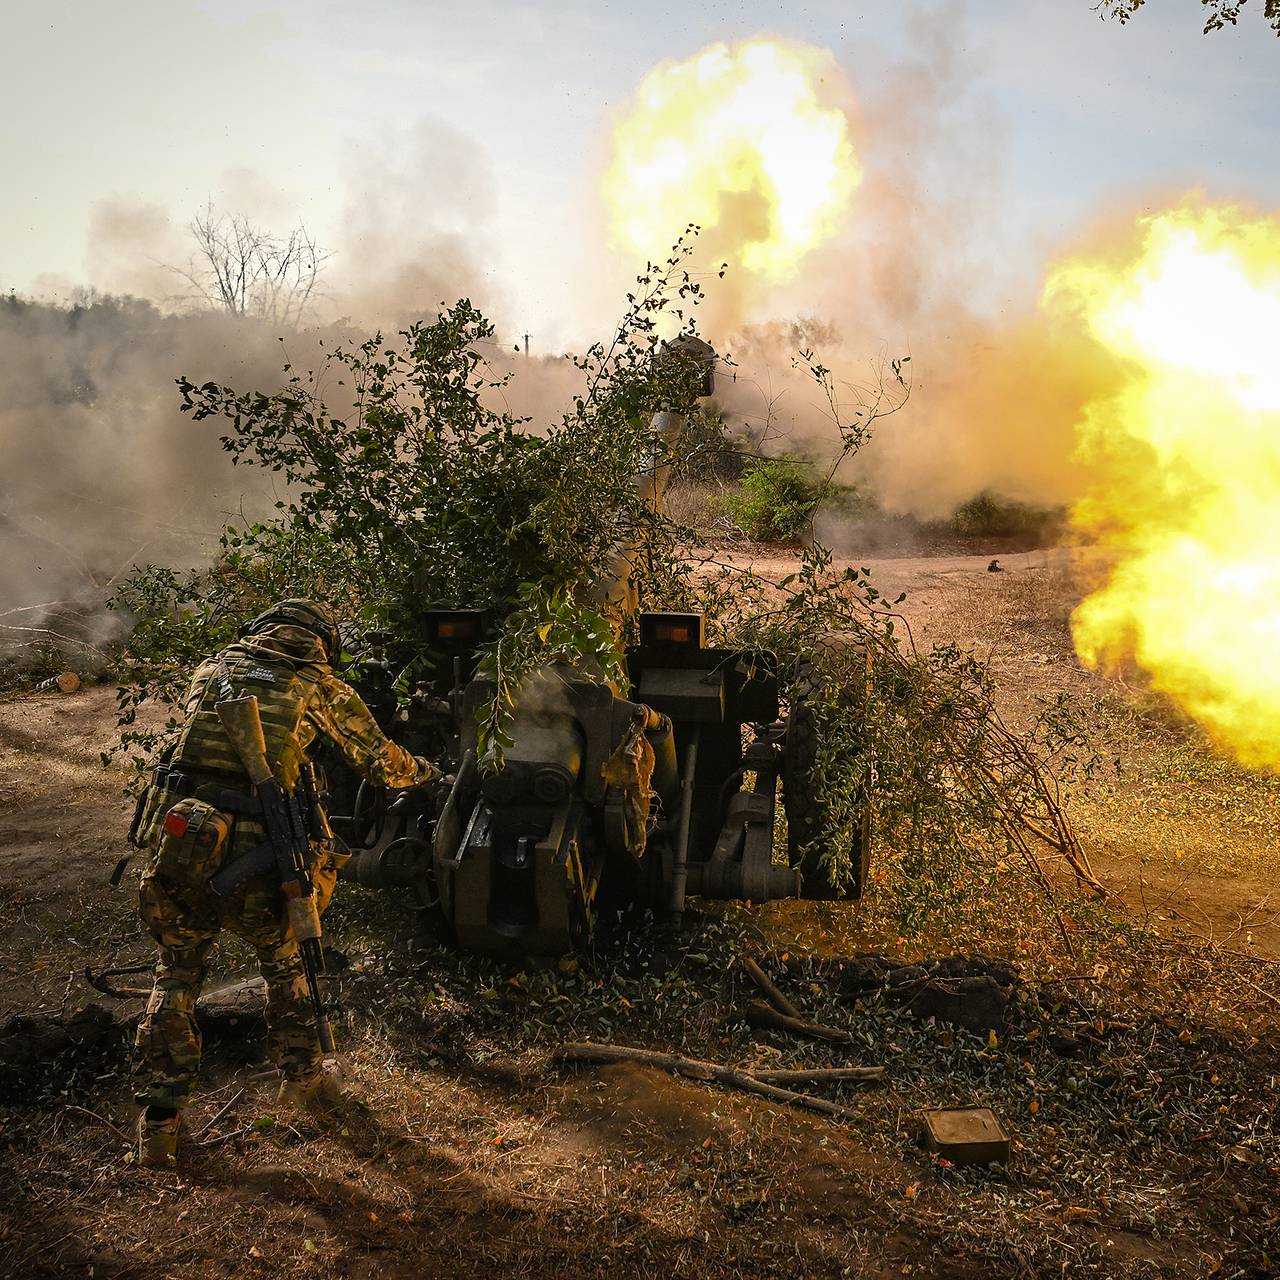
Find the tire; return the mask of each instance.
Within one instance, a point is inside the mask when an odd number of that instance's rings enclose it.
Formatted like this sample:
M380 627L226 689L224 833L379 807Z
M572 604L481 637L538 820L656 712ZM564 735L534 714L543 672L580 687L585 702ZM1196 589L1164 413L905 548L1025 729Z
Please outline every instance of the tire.
M849 852L852 881L839 889L832 885L824 868L820 866L822 850L816 843L826 825L826 808L818 794L817 771L819 732L812 704L805 695L806 682L814 679L812 675L801 676L788 714L782 772L784 803L788 828L788 852L791 865L801 870L801 898L815 900L856 900L862 897L868 881L872 843L870 804L866 795L862 796L861 817L852 836Z

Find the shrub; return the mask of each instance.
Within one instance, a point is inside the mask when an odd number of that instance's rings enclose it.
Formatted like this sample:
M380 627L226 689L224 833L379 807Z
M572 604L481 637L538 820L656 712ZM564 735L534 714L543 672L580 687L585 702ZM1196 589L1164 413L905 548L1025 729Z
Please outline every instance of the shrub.
M680 251L642 277L618 336L576 360L585 382L560 421L537 432L487 406L494 379L482 356L493 327L464 299L429 323L332 353L328 368L306 376L289 369L285 388L269 395L180 379L184 406L197 421L223 421L222 443L237 463L273 470L288 485L272 520L226 528L217 565L186 571L144 565L118 586L114 601L134 625L127 647L134 686L120 690L121 747L142 766L164 733L134 728L138 707L150 698L173 705L190 664L234 635L239 622L282 595L316 595L330 600L356 629L385 628L395 640L396 691L406 700L431 657L417 626L422 609L434 603L492 609L496 627L479 663L496 693L478 712L480 744L499 768L515 702L526 676L560 662L626 686L620 644L627 630L598 609L601 572L626 551L640 607L703 612L713 645L774 653L784 694L816 680L831 696L817 706L823 752L814 781L827 817L815 841L833 886L850 880L849 833L870 793L896 882L896 913L914 927L1010 867L1049 894L1033 843L1043 843L1088 876L1058 793L1058 778L1091 762L1066 707L1053 706L1028 738L1010 733L994 711L989 668L972 655L945 648L919 653L895 631L895 601L884 600L863 571L837 566L826 547L809 546L797 571L776 582L747 567L689 553L686 531L650 507L635 480L681 460L651 418L655 409L690 409L701 385L701 370L663 355L656 322L670 313L689 331L700 288L680 269ZM795 538L832 490L801 460L753 461L741 483L737 518L761 536ZM839 400L829 369L802 357L830 407L839 463L867 440L871 424L906 396L901 361L890 365L892 378L849 409Z
M689 482L732 482L740 479L744 470L743 441L730 437L723 411L712 402L697 405L689 417L684 434L681 459L677 468L677 478Z
M745 535L759 541L796 542L806 532L819 501L819 491L808 464L792 459L757 459L748 465L741 479L739 492L727 495L726 511Z
M984 492L966 502L957 509L952 519L953 528L960 534L1005 537L1037 537L1055 532L1061 521L1061 512L1016 501L1002 499L990 493Z

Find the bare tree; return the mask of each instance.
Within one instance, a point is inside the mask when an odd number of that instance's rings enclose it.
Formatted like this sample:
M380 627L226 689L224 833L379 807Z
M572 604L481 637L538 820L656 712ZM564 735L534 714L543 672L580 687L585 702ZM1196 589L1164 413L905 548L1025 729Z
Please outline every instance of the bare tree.
M197 248L186 268L174 269L193 289L196 297L211 306L238 317L252 316L280 326L297 327L313 296L320 271L330 255L301 223L284 239L255 226L245 215L220 213L209 205L191 220L190 229Z

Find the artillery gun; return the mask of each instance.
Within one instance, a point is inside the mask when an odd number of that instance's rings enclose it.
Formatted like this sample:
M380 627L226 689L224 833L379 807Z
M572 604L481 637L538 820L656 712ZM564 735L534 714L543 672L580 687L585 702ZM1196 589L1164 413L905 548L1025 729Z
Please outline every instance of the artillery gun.
M437 609L423 614L420 632L438 673L402 707L393 690L393 662L366 662L357 686L389 735L413 750L451 761L452 784L439 793L402 792L393 799L338 773L331 781L338 805L350 810L332 819L336 832L356 851L340 874L347 880L410 898L418 907L437 913L463 948L513 954L561 954L588 943L598 923L630 907L647 908L671 925L679 925L688 897L758 901L800 896L833 897L812 853L805 864L801 852L822 825L810 776L816 757L812 718L799 698L780 722L779 677L773 653L706 647L701 615L636 611L632 569L638 546L621 547L599 595L615 614L635 618L638 641L624 651L631 698L587 672L557 665L538 672L520 691L503 769L486 772L478 764L476 714L495 690L477 671L478 651L488 636L492 618L478 609ZM675 354L700 362L704 396L713 391L715 354L707 344L685 337ZM781 775L789 824L789 860L775 859L776 797ZM660 463L637 480L644 500L659 508L670 468ZM662 412L653 421L655 439L672 446L685 425L682 414ZM853 850L854 881L848 896L860 896L870 848L865 826Z

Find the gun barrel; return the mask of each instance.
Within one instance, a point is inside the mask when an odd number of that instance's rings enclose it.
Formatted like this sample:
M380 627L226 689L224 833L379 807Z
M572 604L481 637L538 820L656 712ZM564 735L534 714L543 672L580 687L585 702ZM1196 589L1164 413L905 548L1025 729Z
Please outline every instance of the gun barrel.
M635 476L636 492L649 509L660 513L671 470L671 459L686 424L688 404L678 409L664 408L654 412L650 422L651 455ZM642 542L635 541L616 547L608 572L602 576L595 597L617 626L625 617L634 614L638 605L637 592L634 582L635 567L644 549ZM714 394L716 357L713 346L686 332L670 342L662 344L656 359L663 362L673 361L700 377L698 388L687 388L700 397Z
M637 494L650 510L660 513L671 471L670 458L684 428L687 415L666 410L655 412L651 421L652 432L655 442L655 453L651 467L637 474L635 481ZM610 619L619 620L635 612L638 604L633 578L637 562L644 549L643 542L633 541L618 546L613 554L612 565L600 582L599 599Z

